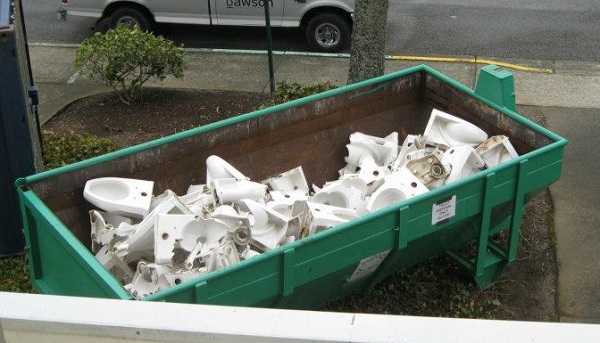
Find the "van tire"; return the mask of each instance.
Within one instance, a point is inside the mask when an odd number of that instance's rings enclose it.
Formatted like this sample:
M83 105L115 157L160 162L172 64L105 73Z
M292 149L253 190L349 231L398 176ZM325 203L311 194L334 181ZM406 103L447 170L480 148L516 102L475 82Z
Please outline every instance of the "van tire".
M151 19L144 13L137 9L130 7L123 7L114 11L111 17L111 26L115 28L120 25L124 25L128 26L132 28L137 25L142 31L149 31L151 28Z
M306 28L306 37L309 44L314 50L325 52L338 52L344 49L350 43L351 28L345 18L337 14L329 12L325 12L316 15L310 19Z
M95 26L94 27L94 32L98 32L103 34L107 32L111 27L111 18L109 17L104 17L97 21L97 22Z

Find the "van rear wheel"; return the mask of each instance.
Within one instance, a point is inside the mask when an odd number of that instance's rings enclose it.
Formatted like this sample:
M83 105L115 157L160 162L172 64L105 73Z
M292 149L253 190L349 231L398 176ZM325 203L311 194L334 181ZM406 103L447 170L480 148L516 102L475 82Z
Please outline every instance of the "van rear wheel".
M344 49L348 44L350 40L350 27L347 21L340 15L333 13L321 13L310 19L306 28L306 34L309 45L316 50L326 52L338 52Z
M146 31L150 30L151 22L150 18L144 13L136 9L129 7L123 7L116 10L111 16L111 25L113 28L122 25L132 28L138 26L142 31Z

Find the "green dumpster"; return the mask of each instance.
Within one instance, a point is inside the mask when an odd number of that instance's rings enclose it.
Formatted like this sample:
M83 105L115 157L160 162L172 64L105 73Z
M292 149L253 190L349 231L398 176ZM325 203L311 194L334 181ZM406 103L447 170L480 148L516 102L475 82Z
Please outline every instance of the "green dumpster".
M396 130L400 137L423 131L432 108L446 111L477 125L491 135L507 135L520 156L510 161L295 242L147 296L144 300L189 303L294 308L315 308L327 301L373 285L389 275L434 256L448 254L469 270L479 285L484 286L498 279L506 264L516 258L519 227L524 204L533 196L560 178L566 140L515 113L513 104L501 100L514 98L510 87L491 89L482 84L474 91L425 65L421 65L356 84L201 127L54 170L30 176L17 181L28 251L31 281L39 293L127 299L133 298L91 253L88 211L93 207L82 198L86 180L109 176L154 180L157 194L169 189L182 194L190 184L204 183L206 157L219 155L255 180L266 179L275 171L286 171L301 165L308 179L317 185L336 178L345 161L330 156L345 156L348 136L357 131L381 137ZM453 207L453 214L438 221L432 220L439 209L449 204ZM508 240L501 245L490 238L501 231L507 231ZM495 67L485 67L486 79L494 78ZM475 246L470 256L463 253L465 246ZM497 84L507 84L503 73Z

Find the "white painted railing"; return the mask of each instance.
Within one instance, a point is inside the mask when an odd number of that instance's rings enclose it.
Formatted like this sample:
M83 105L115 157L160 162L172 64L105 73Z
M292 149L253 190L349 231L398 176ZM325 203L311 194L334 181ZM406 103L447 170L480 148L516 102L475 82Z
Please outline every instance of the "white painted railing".
M300 311L148 302L8 293L0 293L0 343L14 343L59 342L63 343L114 342L254 342L283 342L353 342L468 343L519 342L538 343L600 342L600 325L456 319Z

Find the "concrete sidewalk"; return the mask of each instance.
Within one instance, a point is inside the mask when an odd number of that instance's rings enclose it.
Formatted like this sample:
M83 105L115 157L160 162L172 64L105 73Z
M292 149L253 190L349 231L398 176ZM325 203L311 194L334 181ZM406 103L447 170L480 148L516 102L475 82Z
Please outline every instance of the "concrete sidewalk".
M550 188L555 204L555 227L558 251L559 275L559 310L562 321L600 323L600 258L600 217L597 213L600 185L593 182L595 173L600 169L600 160L595 148L600 146L600 139L597 133L600 128L600 64L575 62L517 60L502 61L534 67L552 69L553 73L536 73L513 70L517 104L545 115L549 129L569 140L564 160L563 178ZM200 51L190 51L187 56L187 67L184 80L168 80L158 85L163 87L264 92L269 90L267 56L263 53L236 53ZM35 82L40 88L40 114L43 123L67 104L79 98L108 90L108 88L78 74L73 64L76 48L72 46L54 46L30 44L30 53ZM274 56L276 82L282 81L312 84L328 81L340 85L346 82L349 60L344 57L285 53ZM426 62L432 67L474 89L480 64L467 63ZM386 61L386 73L423 63L390 60Z

